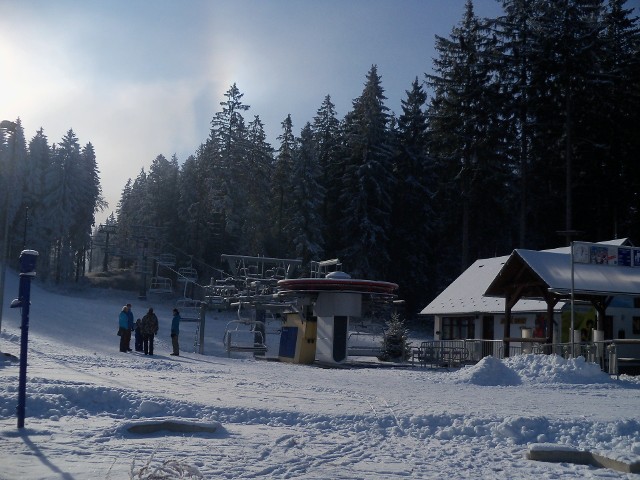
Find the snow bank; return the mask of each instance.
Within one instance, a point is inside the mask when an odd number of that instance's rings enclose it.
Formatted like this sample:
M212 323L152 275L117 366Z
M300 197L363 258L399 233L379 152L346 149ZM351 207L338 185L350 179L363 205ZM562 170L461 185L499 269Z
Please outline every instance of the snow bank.
M118 311L130 298L114 295L68 296L46 291L33 285L27 396L26 429L15 429L18 369L16 359L0 361L0 461L2 478L238 478L355 479L386 480L442 478L444 471L450 478L516 480L535 478L626 478L624 473L583 465L536 462L525 459L529 445L547 444L593 452L620 461L635 462L640 454L640 379L622 376L616 381L580 358L572 360L536 355L514 357L503 361L488 356L476 365L458 369L386 368L330 369L255 360L248 354L228 358L221 341L229 317L213 312L207 319L204 355L193 353L194 326L187 324L181 334L181 357L170 357L171 304L155 299L133 307L137 313L152 305L159 315L160 331L156 356L120 353L116 333ZM0 336L1 350L18 354L20 343L20 314L6 307ZM8 291L18 291L17 275L9 275ZM139 427L150 432L134 433Z
M487 386L512 386L519 385L523 382L517 372L512 369L499 359L490 356L483 359L475 365L464 368L452 375L453 378L459 382Z
M523 383L534 384L605 384L615 382L609 375L601 371L599 364L587 363L583 357L579 357L572 359L565 359L556 355L538 355L530 354L512 357L502 360L487 356L475 365L466 367L457 372L452 373L452 379L457 382L485 386L516 386Z
M538 383L593 384L600 384L615 382L607 373L603 372L598 364L586 362L583 356L571 359L566 359L557 355L536 355L530 354L511 357L504 360L505 365L517 373L527 383Z

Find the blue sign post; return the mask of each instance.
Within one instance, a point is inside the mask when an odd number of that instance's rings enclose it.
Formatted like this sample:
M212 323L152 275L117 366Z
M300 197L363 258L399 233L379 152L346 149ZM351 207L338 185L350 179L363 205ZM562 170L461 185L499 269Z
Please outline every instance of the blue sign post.
M22 308L21 329L21 339L19 380L17 414L18 419L17 428L23 428L24 424L26 405L26 380L27 358L29 320L30 292L31 280L36 274L35 269L38 252L33 250L22 250L20 257L20 281L18 298L12 301L11 308Z

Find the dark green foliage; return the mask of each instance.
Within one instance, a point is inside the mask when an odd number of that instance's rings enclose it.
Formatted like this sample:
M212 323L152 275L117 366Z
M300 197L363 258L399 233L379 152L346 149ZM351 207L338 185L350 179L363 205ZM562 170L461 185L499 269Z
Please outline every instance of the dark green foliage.
M303 129L295 150L292 169L290 175L290 182L292 186L291 196L286 215L289 220L286 229L287 235L291 238L296 258L301 258L306 265L313 260L323 258L323 243L324 236L321 217L322 209L325 193L323 187L319 184L320 175L316 152L314 145L311 126L308 122Z
M344 171L344 164L342 160L343 145L342 130L334 106L329 95L327 95L314 118L312 129L320 175L319 182L325 193L321 209L321 225L324 229L324 251L328 258L333 258L337 256L340 245L340 206L339 199L341 188L341 181Z
M271 204L272 232L276 256L284 257L294 249L290 235L285 231L285 227L288 222L286 218L292 198L294 180L292 173L294 161L295 139L291 115L288 115L282 123L282 133L276 138L280 143L274 162L271 190Z
M391 224L392 196L395 180L392 170L392 150L390 142L389 120L388 109L384 104L385 97L380 77L374 64L367 75L367 81L361 96L353 101L353 109L345 118L344 127L345 155L343 159L344 167L339 197L342 214L340 218L342 246L340 254L351 273L360 278L383 278L387 275L391 260L389 256L389 235Z
M399 117L389 113L379 71L374 64L367 74L362 92L340 122L327 94L310 125L296 139L293 118L286 116L276 152L267 145L259 122L247 129L242 114L248 110L236 85L227 92L222 111L215 114L210 137L192 160L185 162L179 178L188 176L198 193L181 188L181 218L187 219L183 248L216 261L220 253L255 254L316 259L339 257L347 271L357 277L397 281L409 315L414 314L477 258L508 254L514 248L549 248L565 242L556 232L570 228L584 231L583 240L593 241L616 237L640 238L638 194L640 173L634 155L639 145L639 50L638 23L622 0L560 0L503 0L504 15L495 19L478 19L469 0L460 21L447 37L437 37L433 74L426 76L427 88L416 79L407 91Z
M640 169L636 154L640 149L640 25L624 0L502 0L504 14L494 19L477 18L470 0L450 35L437 38L433 73L410 84L397 116L388 110L382 80L375 65L367 72L363 90L341 119L327 94L310 123L285 117L275 151L267 141L258 115L246 124L248 108L237 85L231 85L213 118L209 136L185 162L159 155L148 170L125 183L113 222L119 230L114 244L119 252L136 252L136 227L155 227L157 242L220 269L220 253L303 258L317 260L340 257L346 271L357 277L398 282L410 318L477 258L508 254L515 248L553 248L567 241L556 232L570 229L584 232L578 240L592 241L626 237L640 243ZM59 144L50 145L41 129L26 147L19 121L16 136L0 129L1 187L11 192L7 218L11 227L11 256L17 258L25 212L29 206L29 240L50 261L39 268L64 282L81 275L94 213L104 207L92 144L81 148L71 129ZM130 267L134 260L122 255L119 266ZM26 172L37 172L21 184ZM303 126L297 136L294 125Z
M393 313L390 318L386 323L386 330L385 341L383 347L383 352L380 359L384 361L408 361L411 357L411 346L408 340L408 331L405 327L405 323L397 313Z
M453 248L458 252L458 271L467 267L475 258L490 256L496 251L503 253L512 243L508 224L514 210L509 189L513 174L509 158L503 154L503 128L496 110L498 91L492 72L493 38L487 35L488 25L474 15L472 4L468 1L463 20L453 29L450 38L437 37L435 46L440 56L435 59L435 73L427 77L435 95L428 108L429 127L428 140L430 153L434 158L439 185L436 201L446 207L441 211L441 227L445 233L442 244L437 244L440 252Z
M91 238L91 229L95 222L95 214L106 206L101 190L95 150L91 142L81 147L75 133L70 129L59 144L48 145L48 140L41 128L32 139L27 150L21 123L18 118L14 132L0 129L0 179L2 186L2 201L6 201L6 210L3 203L2 227L7 224L8 254L9 261L19 258L19 252L25 248L33 249L39 252L38 277L45 279L52 277L57 282L77 281L85 272Z
M388 279L399 284L400 290L410 312L422 307L424 292L432 290L434 269L435 252L424 245L433 245L436 239L438 217L434 209L434 195L438 184L433 160L429 155L427 149L427 132L428 122L425 110L427 96L416 78L402 103L403 114L399 117L393 141L395 153L392 158L393 164L393 171L398 187L393 189L389 253L392 260Z

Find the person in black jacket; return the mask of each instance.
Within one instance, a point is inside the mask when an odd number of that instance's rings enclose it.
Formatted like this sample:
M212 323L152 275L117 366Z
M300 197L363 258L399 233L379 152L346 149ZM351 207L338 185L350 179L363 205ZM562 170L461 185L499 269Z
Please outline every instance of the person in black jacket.
M179 356L179 343L178 339L179 335L179 326L181 319L178 309L174 307L173 311L173 315L171 327L171 335L173 352L169 355L175 356Z
M149 308L148 312L143 316L141 323L141 330L143 337L143 350L146 355L153 355L154 343L154 337L158 332L159 327L158 324L158 319L154 312L153 313L153 308Z

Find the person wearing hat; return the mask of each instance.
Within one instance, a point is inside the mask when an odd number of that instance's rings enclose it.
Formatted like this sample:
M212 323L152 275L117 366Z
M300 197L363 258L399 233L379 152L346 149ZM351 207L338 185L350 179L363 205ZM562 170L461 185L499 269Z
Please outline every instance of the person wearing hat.
M171 335L173 351L170 355L175 356L179 356L179 345L178 341L179 333L179 326L181 318L178 309L174 307L173 311L173 315L171 327Z
M154 337L158 332L159 327L158 324L158 319L153 310L153 308L149 308L148 312L143 316L141 323L141 328L143 336L143 350L145 355L153 355L154 345Z

